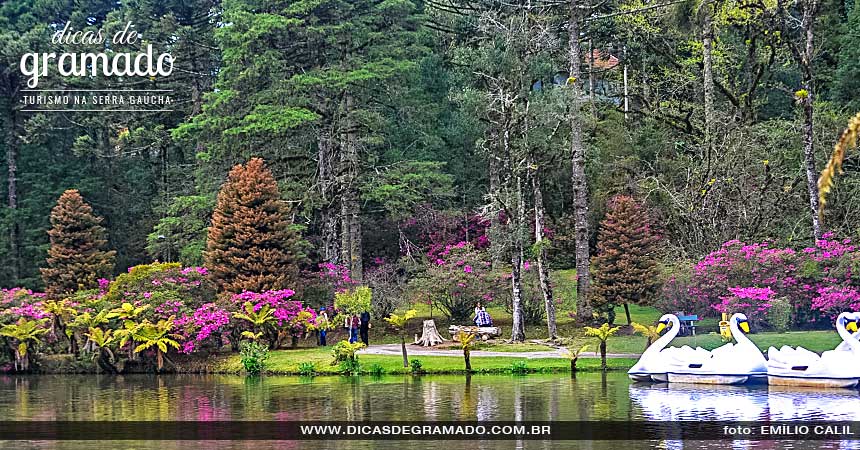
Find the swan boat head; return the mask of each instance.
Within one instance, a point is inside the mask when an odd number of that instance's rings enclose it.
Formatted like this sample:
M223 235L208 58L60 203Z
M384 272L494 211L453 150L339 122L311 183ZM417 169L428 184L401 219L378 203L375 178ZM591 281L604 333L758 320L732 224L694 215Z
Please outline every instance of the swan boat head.
M668 361L666 355L663 351L666 347L674 338L680 330L680 323L678 318L673 314L664 314L657 322L656 330L658 334L663 334L659 338L648 347L634 366L627 372L631 379L635 381L666 381L666 368Z
M741 330L745 333L750 333L750 328L749 321L746 315L742 313L736 313L732 315L731 319L735 324Z

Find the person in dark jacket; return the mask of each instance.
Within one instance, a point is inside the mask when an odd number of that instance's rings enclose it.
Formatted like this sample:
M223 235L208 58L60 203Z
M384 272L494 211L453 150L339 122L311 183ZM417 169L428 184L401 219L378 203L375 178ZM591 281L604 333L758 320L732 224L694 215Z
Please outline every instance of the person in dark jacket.
M361 313L360 318L360 334L361 340L365 345L369 345L369 339L370 317L370 313L366 311Z

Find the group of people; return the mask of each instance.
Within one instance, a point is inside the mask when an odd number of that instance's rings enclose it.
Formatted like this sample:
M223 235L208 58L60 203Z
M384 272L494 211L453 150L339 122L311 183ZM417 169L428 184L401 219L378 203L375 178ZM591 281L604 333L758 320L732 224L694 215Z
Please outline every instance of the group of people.
M344 319L344 328L348 328L350 333L349 342L354 343L360 339L366 346L369 343L370 313L366 311L358 315L354 314ZM320 307L317 322L324 324L318 331L318 346L327 346L327 327L329 320L328 308L324 307Z
M369 345L369 329L371 328L370 319L370 312L365 311L358 315L353 314L352 316L345 319L344 327L350 329L350 334L349 343L355 343L360 339L365 345Z
M369 329L371 328L370 317L370 313L366 311L358 315L354 314L344 319L344 328L349 328L349 342L354 343L360 341L369 346ZM473 320L476 326L483 327L493 326L492 319L482 304L478 302L474 310L475 316ZM326 346L327 327L323 326L318 330L318 344L321 346ZM323 322L327 324L329 319L327 308L321 306L318 316Z

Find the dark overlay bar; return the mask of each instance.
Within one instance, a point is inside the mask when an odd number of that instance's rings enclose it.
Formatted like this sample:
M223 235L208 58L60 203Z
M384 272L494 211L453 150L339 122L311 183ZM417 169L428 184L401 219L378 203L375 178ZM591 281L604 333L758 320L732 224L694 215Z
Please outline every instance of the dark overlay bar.
M0 440L54 441L59 440L167 440L172 441L195 440L440 440L688 440L860 440L860 422L795 421L777 422L682 421L664 422L628 421L545 421L423 422L377 421L354 422L340 421L287 422L282 421L0 421Z

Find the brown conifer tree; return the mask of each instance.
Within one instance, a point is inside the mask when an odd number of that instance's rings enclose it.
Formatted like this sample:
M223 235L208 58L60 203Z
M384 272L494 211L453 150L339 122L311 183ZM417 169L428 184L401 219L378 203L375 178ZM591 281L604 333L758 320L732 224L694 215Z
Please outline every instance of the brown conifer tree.
M597 255L592 258L593 269L592 302L598 310L607 314L611 325L614 319L614 306L624 305L628 323L630 323L629 303L644 304L650 301L658 285L656 262L656 244L659 239L652 226L646 212L640 204L629 196L617 196L611 200L605 217L601 223L598 238Z
M270 170L266 168L263 159L254 158L244 165L236 165L230 172L218 195L217 201L208 235L205 263L220 290L239 293L245 290L259 292L267 290L294 288L298 279L299 247L299 237L292 228L288 206L280 197L277 184Z
M56 206L52 209L50 220L52 227L48 232L50 239L50 247L48 251L47 267L39 269L46 287L46 292L50 298L58 298L81 289L90 289L98 287L98 278L110 278L114 268L116 252L107 248L108 241L105 228L100 225L103 219L95 214L90 205L85 202L79 191L72 189L64 192L59 198Z

